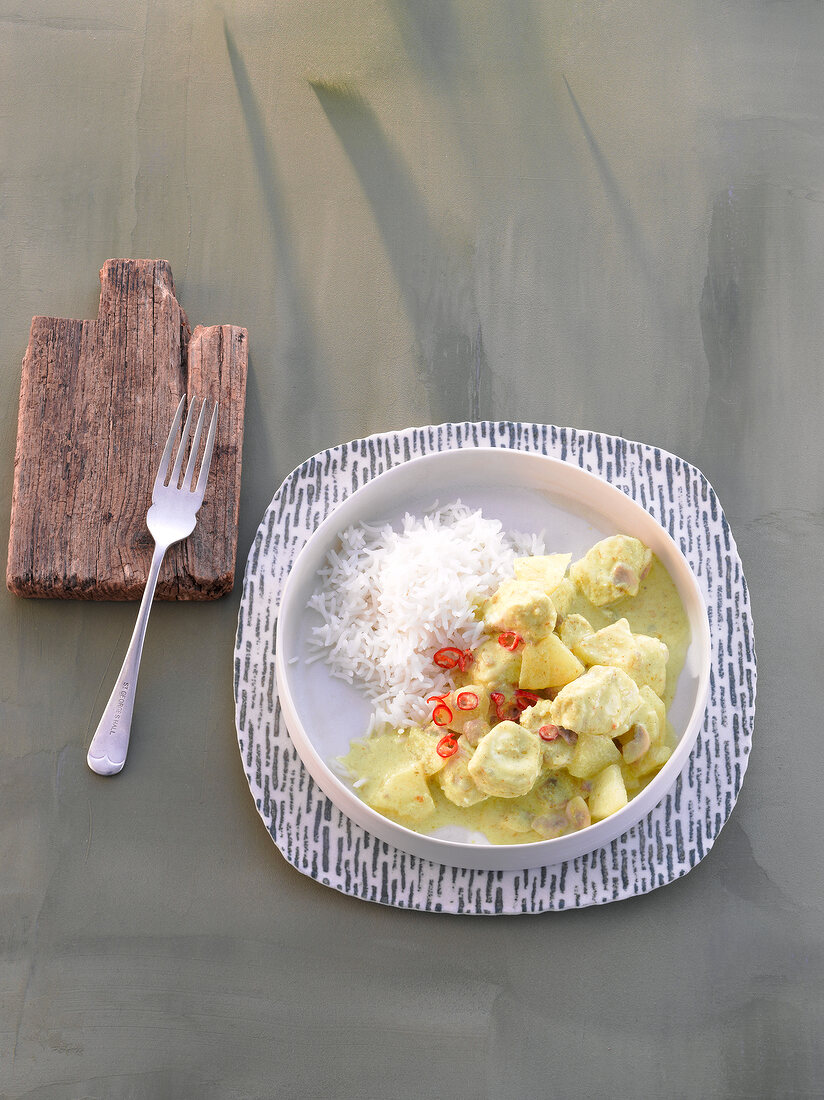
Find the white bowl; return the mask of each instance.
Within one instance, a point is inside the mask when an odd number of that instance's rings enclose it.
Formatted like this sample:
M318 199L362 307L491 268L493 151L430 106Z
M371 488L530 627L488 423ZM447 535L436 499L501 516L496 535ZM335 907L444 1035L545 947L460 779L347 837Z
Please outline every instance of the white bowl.
M514 870L554 865L607 845L643 818L671 790L693 747L704 718L710 672L710 639L705 603L697 581L677 545L656 520L625 493L579 467L537 454L486 447L436 452L395 466L349 495L316 530L297 557L283 589L277 628L276 673L282 714L294 744L306 768L328 798L353 821L377 837L405 851L445 865L484 870ZM505 530L544 533L547 550L569 552L579 558L599 539L618 532L636 536L654 551L673 579L690 622L691 640L669 715L679 741L671 757L649 785L616 814L571 835L525 844L498 845L477 841L467 832L452 829L448 837L419 834L371 810L329 763L347 752L351 741L364 735L372 711L368 699L357 689L332 676L324 660L307 663L312 627L320 624L320 617L306 606L319 584L318 572L343 529L360 522L399 522L406 511L419 515L434 505L458 500L502 522Z

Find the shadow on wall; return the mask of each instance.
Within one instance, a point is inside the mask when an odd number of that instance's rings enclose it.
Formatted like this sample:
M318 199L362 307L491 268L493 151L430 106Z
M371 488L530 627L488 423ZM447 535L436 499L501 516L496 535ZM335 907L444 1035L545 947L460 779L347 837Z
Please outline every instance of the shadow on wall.
M433 222L422 195L397 149L384 133L371 106L349 85L317 80L310 83L355 172L375 220L416 335L420 375L428 396L432 416L435 421L477 419L490 404L489 372L473 287L473 249L469 241L447 241Z
M760 426L757 421L764 381L759 379L759 356L754 345L765 284L765 212L770 208L767 184L763 179L738 190L732 186L714 198L709 234L707 269L700 305L700 319L703 344L709 369L709 387L701 449L712 457L709 467L743 469L741 462L730 463L736 456L729 453L730 440L747 440ZM730 486L730 491L746 492L746 486Z
M572 148L564 135L563 113L559 110L560 82L552 67L551 49L552 33L547 26L547 11L537 9L534 3L488 6L482 19L461 14L452 0L390 0L389 9L414 70L425 78L438 95L439 102L476 184L490 183L490 198L498 195L502 175L536 177L558 166L571 164Z
M567 10L549 10L533 0L518 6L498 6L471 23L450 0L391 0L389 8L409 59L434 92L465 163L467 185L473 188L480 219L475 267L476 304L487 329L487 342L496 370L507 370L500 353L523 347L532 364L544 361L545 381L556 395L564 390L564 372L572 363L584 390L597 390L605 356L609 359L612 339L594 326L586 295L600 293L607 271L625 271L626 287L618 291L653 317L663 340L677 332L680 302L667 296L655 248L645 237L643 222L563 70L565 39L577 17ZM592 230L592 201L615 228L614 239L606 240Z
M303 278L299 269L293 237L283 196L283 188L264 120L245 63L227 23L224 19L224 34L233 76L249 136L254 161L274 243L274 260L277 320L279 371L283 384L279 389L279 400L283 405L286 422L310 423L317 409L322 407L317 375L318 359L311 311L306 301ZM283 299L278 310L277 297Z
M565 76L563 81L573 108L574 114L583 134L608 206L630 256L634 259L636 268L642 277L645 288L653 300L657 300L659 315L663 316L666 312L666 304L660 292L660 281L656 276L656 264L648 247L645 242L642 227L603 150L596 138L576 97Z

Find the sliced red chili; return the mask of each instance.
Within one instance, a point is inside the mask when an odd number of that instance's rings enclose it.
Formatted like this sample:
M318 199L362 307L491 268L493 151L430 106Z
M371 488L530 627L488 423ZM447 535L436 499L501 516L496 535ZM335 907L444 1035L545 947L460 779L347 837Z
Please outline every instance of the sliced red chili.
M462 651L456 647L448 646L440 649L434 653L433 658L434 663L440 667L446 669L450 669L460 665L464 655Z
M453 711L444 703L448 693L441 695L434 695L425 700L429 703L434 702L438 703L433 710L432 719L435 724L442 727L447 725L453 720Z
M515 651L519 644L523 643L523 639L516 631L505 631L498 635L498 642L502 647L511 651Z
M473 691L465 690L457 693L455 697L456 704L459 710L466 711L470 711L476 709L479 704L479 696Z
M443 758L448 758L455 754L458 748L458 743L454 735L448 734L441 739L436 746L436 750L439 756Z
M538 731L539 737L543 740L549 742L556 740L560 737L560 730L557 726L550 724L541 727Z
M452 669L456 667L463 672L473 660L472 650L468 648L464 650L454 646L446 646L436 651L433 656L433 661L438 667L446 669Z
M535 705L539 700L539 696L533 692L523 689L515 689L515 705L521 711L526 709L531 706Z

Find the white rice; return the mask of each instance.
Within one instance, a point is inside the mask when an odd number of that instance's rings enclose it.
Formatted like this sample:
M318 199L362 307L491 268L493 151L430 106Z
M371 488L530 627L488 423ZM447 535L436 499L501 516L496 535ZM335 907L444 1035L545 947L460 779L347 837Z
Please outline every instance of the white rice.
M457 502L442 507L434 506L420 519L406 513L399 532L388 525L380 527L361 525L348 528L320 571L321 585L309 604L324 620L313 630L310 643L330 667L332 675L361 686L375 706L370 730L384 726L403 727L428 721L432 708L426 698L450 690L450 673L435 666L432 657L442 647L475 648L483 636L482 626L473 613L512 572L515 557L545 552L541 536L505 534L501 524Z

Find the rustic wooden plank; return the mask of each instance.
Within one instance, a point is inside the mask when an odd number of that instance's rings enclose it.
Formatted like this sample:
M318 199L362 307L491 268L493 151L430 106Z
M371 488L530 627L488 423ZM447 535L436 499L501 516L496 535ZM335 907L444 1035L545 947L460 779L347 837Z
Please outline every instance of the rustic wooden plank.
M227 325L196 329L191 338L187 317L177 300L170 265L164 260L110 260L102 268L99 318L81 321L35 316L23 362L7 576L7 587L17 595L42 598L137 599L143 592L153 545L145 523L155 473L177 402L182 392L220 402L220 419L208 489L194 535L169 551L158 581L158 599L212 599L232 589L235 567L248 342L245 329Z
M219 403L219 426L211 467L209 488L199 515L198 524L190 538L172 548L173 559L170 564L169 583L176 584L179 577L186 577L193 590L196 586L211 597L230 591L234 581L241 475L242 444L248 345L246 330L234 326L196 327L188 345L188 391ZM165 580L162 572L157 587Z

